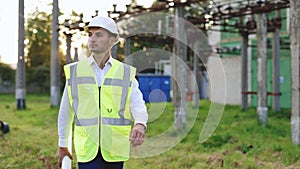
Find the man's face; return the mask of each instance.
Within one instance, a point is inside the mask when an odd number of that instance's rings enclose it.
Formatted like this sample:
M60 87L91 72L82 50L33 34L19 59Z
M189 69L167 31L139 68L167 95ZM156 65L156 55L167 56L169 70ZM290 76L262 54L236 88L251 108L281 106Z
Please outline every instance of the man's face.
M109 32L106 30L102 28L89 28L88 35L89 36L88 41L88 47L90 51L96 54L106 53L110 50L113 45L115 41L115 37L110 36Z

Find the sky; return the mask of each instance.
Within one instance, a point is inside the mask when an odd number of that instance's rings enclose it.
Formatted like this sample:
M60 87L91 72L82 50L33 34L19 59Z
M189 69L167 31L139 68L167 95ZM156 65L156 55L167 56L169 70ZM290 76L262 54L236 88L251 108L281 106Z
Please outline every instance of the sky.
M15 65L17 63L18 47L18 5L19 0L11 0L7 1L0 6L0 62L11 64ZM95 14L95 10L99 10L99 14L107 15L107 11L113 11L113 4L117 4L117 10L125 11L126 9L125 5L130 3L130 0L110 0L106 1L102 0L60 0L59 3L60 12L64 13L67 16L73 10L77 13L84 13L84 21L88 21L91 16ZM51 3L51 0L25 0L24 4L25 8L24 10L25 16L25 20L29 13L33 12L37 8L41 11L48 11L50 14L53 8L46 5ZM142 6L149 7L153 2L153 0L136 0L137 4Z

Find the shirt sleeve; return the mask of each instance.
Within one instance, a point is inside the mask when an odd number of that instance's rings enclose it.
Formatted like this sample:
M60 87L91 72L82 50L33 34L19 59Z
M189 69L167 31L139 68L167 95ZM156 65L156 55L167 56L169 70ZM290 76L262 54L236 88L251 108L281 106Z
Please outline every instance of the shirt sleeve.
M61 147L67 147L68 145L68 138L74 117L72 112L70 109L70 104L68 95L67 84L66 84L64 89L63 94L61 101L58 117L58 146Z
M145 103L144 99L143 101L143 96L141 91L140 91L138 82L135 78L133 85L132 91L130 99L130 109L132 116L134 120L134 124L140 123L147 127L146 122L147 124L148 116L147 109Z

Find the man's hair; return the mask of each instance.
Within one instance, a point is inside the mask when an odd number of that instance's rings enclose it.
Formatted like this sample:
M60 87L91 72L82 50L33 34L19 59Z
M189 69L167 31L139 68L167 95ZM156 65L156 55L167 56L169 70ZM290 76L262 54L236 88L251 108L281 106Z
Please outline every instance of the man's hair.
M107 32L108 32L109 37L113 37L117 38L117 34L115 34L104 28L100 27L91 27L89 28L86 29L87 33L89 30L91 28L101 28Z
M117 34L112 33L109 31L105 29L109 34L110 37L114 37L117 38Z

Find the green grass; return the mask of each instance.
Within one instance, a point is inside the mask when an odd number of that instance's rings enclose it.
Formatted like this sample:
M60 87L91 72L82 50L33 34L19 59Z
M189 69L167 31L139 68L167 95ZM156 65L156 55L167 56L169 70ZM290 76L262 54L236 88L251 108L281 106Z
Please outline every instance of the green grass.
M278 112L269 111L268 124L264 127L258 123L255 108L251 108L246 112L242 112L238 106L226 106L221 120L216 130L208 140L203 143L199 143L199 136L211 102L205 101L201 101L200 113L198 113L197 120L187 135L183 140L172 148L152 157L140 158L132 158L125 163L125 169L172 169L176 168L185 169L214 168L247 168L251 169L260 168L300 168L300 146L296 146L291 142L290 127L290 110L285 110ZM14 95L0 95L0 119L10 124L10 133L0 136L0 168L31 169L58 168L57 159L57 116L58 108L51 108L49 104L49 96L41 95L28 95L26 99L27 110L16 110ZM173 123L173 107L169 103L162 114L150 114L151 121L148 125L147 137L150 138L162 133L168 129ZM150 112L160 112L160 109L155 108ZM76 162L72 162L75 169ZM173 131L174 137L178 134ZM171 140L162 140L167 143ZM172 138L172 131L171 134L168 138Z
M14 95L0 95L0 119L8 123L10 127L10 131L8 134L0 136L0 168L14 168L19 169L26 168L58 168L57 161L57 114L58 108L50 108L49 97L45 96L29 95L26 99L27 109L17 111Z

